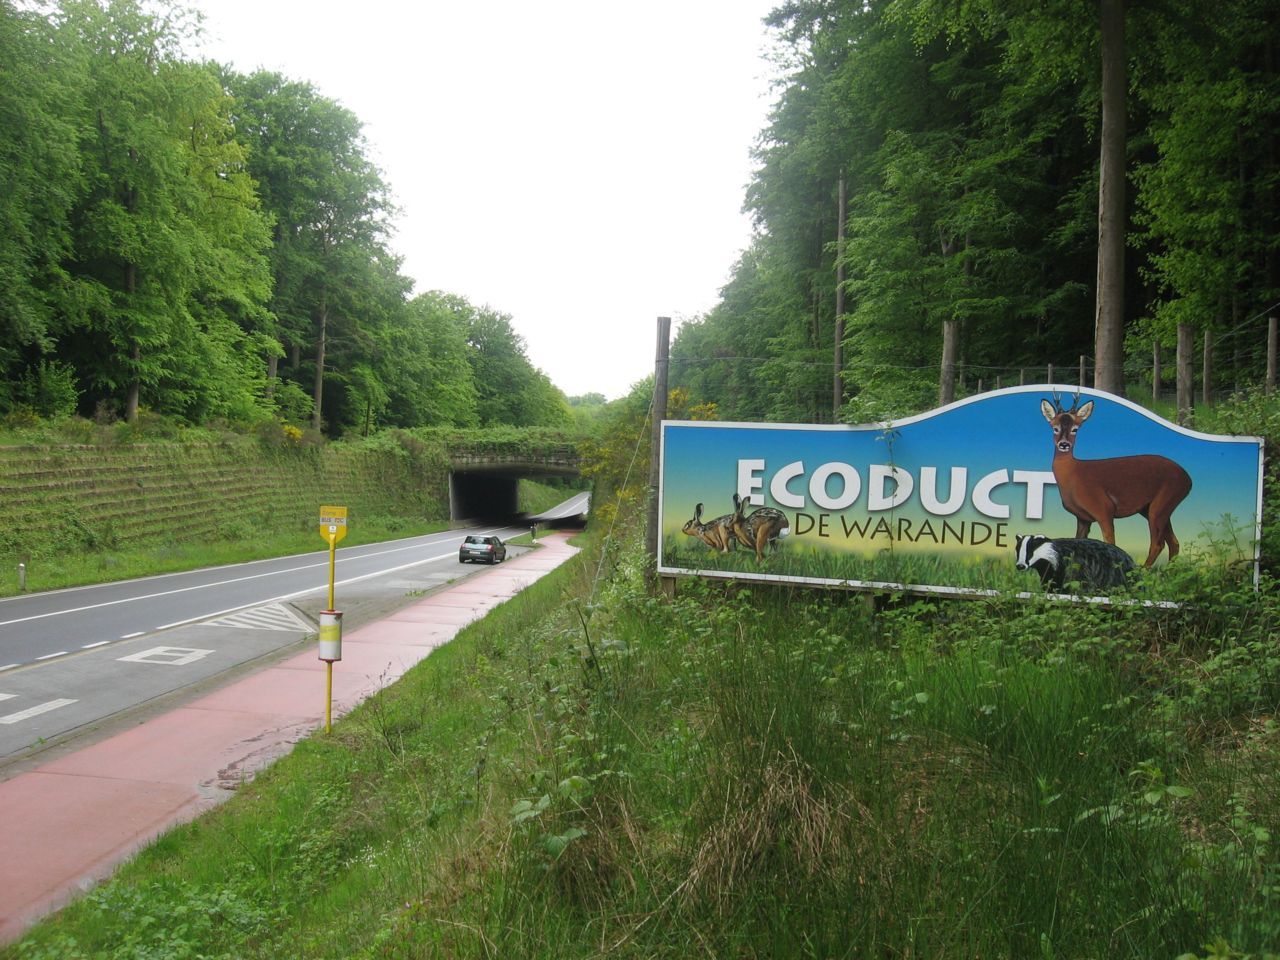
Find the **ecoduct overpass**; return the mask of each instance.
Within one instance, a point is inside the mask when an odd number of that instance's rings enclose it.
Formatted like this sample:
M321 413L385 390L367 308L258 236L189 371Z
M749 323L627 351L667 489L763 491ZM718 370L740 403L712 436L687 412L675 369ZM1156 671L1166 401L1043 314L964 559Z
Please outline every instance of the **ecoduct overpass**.
M575 445L560 443L540 445L534 442L528 445L494 444L470 444L450 450L449 495L450 519L455 521L505 519L519 514L518 480L558 477L579 477L581 472L581 458Z

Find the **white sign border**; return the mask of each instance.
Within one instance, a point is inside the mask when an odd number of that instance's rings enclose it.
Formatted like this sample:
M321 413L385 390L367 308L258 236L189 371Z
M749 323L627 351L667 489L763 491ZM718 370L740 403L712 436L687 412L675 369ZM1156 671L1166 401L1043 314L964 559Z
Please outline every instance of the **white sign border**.
M659 575L779 583L871 592L899 592L980 599L1008 595L996 590L863 580L841 580L733 571L705 570L666 566L662 563L665 496L666 429L668 425L699 428L763 429L848 432L876 431L880 433L927 420L958 408L996 396L1041 393L1102 398L1121 405L1157 424L1192 438L1219 443L1257 443L1258 449L1256 522L1254 542L1253 586L1259 590L1260 580L1265 441L1257 436L1208 434L1168 421L1149 410L1123 397L1093 388L1062 384L1034 384L1005 388L973 395L910 417L873 424L815 424L727 421L698 421L664 420L659 424L658 525L656 571ZM1079 597L1075 595L1048 595L1094 603L1111 603L1107 597ZM1034 594L1022 591L1012 596L1029 599ZM1144 605L1166 606L1163 602L1143 601Z

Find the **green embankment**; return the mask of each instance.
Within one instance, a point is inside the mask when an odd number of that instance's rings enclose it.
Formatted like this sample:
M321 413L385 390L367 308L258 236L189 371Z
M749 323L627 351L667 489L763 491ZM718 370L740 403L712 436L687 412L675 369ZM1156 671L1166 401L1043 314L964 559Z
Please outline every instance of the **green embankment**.
M93 446L0 446L0 497L8 509L8 521L0 531L0 595L17 592L17 564L25 564L27 588L34 590L157 573L316 549L320 542L313 533L321 504L347 505L355 543L418 533L448 522L447 461L441 447L384 440L320 446L266 443L249 437L227 437L217 442L128 444Z
M236 539L258 529L298 529L314 523L320 504L347 504L353 523L362 516L385 515L439 520L448 518L445 463L412 458L393 449L340 444L317 447L271 447L246 439L218 444L144 444L114 447L0 447L0 497L8 506L10 521L2 542L6 553L21 553L38 558L62 549L128 545L153 539Z
M315 445L231 435L191 442L0 445L0 500L7 508L6 523L0 527L0 596L18 590L17 565L25 564L28 589L38 590L318 549L315 526L321 504L347 505L351 532L345 545L411 535L441 528L449 521L448 474L451 457L572 456L572 448L558 436L516 431L424 432L386 434L361 441ZM522 480L517 494L522 511L540 512L568 497L565 486Z

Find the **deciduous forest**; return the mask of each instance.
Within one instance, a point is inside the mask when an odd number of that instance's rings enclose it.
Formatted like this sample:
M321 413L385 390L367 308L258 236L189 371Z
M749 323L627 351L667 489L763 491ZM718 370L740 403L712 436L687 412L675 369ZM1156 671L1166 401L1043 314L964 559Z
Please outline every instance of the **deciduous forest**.
M770 14L777 99L756 146L756 172L743 200L758 227L712 311L683 325L672 349L671 384L729 419L864 421L924 408L967 391L1048 377L1151 397L1153 385L1171 390L1179 362L1206 397L1265 377L1267 324L1280 298L1277 217L1280 15L1268 0L999 3L988 0L790 0ZM43 7L0 1L0 415L136 417L141 409L193 423L271 418L336 434L372 426L558 425L572 419L565 397L529 361L511 317L442 292L415 295L390 246L395 213L389 185L369 158L358 117L306 81L264 72L246 76L186 54L196 26L180 6L68 0Z
M185 51L198 25L178 6L123 1L69 0L42 8L0 0L0 413L13 422L71 415L132 421L147 411L184 423L250 424L273 419L334 434L387 426L560 425L571 419L565 397L530 362L508 315L441 292L414 295L389 245L394 213L389 186L371 160L358 117L307 82L264 72L244 76L215 63L193 61Z
M744 200L759 228L713 311L681 329L672 349L671 381L730 420L866 421L936 406L947 325L959 390L1044 381L1051 363L1060 382L1076 383L1083 355L1086 384L1150 399L1155 345L1163 348L1162 381L1171 392L1180 325L1186 361L1202 388L1204 345L1210 345L1209 394L1264 377L1268 319L1280 297L1277 216L1280 9L1265 0L1104 0L1100 3L964 0L791 0L771 14L780 71L776 102L757 146L758 169ZM843 384L835 387L836 344L843 348Z

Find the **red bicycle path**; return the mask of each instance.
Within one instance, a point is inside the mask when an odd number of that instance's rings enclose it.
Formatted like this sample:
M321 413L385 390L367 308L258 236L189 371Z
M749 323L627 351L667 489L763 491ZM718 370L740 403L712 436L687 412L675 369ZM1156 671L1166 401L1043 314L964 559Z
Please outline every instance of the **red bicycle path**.
M17 940L31 924L93 887L122 862L176 824L190 820L225 799L240 784L324 726L324 667L314 648L232 682L183 705L99 741L61 755L0 783L0 944ZM539 539L538 547L343 635L342 659L333 669L333 714L335 719L392 682L466 626L576 554L566 535L549 533Z

